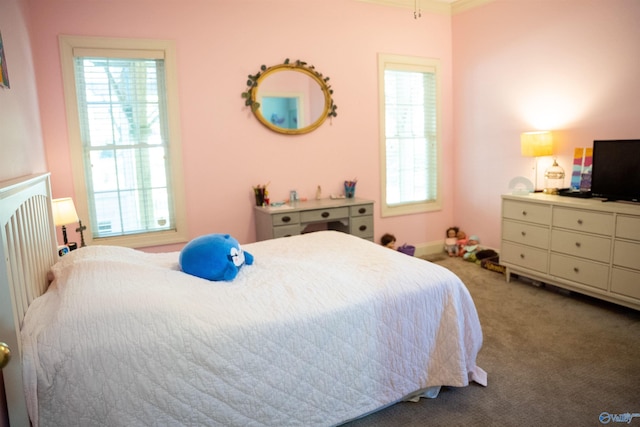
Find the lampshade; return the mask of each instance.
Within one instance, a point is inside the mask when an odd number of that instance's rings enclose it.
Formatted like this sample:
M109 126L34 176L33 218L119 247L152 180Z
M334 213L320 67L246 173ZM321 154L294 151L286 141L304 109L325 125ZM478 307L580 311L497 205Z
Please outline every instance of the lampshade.
M521 134L521 155L527 157L534 157L549 156L553 154L553 141L551 132L547 131L538 131L536 132L527 132Z
M52 207L55 226L63 226L69 224L78 222L78 217L72 198L62 198L58 199L52 199Z

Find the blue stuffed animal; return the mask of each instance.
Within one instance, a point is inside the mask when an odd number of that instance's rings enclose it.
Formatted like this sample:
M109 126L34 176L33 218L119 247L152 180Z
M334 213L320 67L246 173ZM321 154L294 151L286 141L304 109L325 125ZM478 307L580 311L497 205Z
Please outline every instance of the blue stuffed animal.
M253 264L254 256L247 252L244 252L236 239L227 234L210 234L195 238L185 245L180 254L179 259L180 268L186 273L202 278L213 281L231 281L236 277L243 264L249 265Z

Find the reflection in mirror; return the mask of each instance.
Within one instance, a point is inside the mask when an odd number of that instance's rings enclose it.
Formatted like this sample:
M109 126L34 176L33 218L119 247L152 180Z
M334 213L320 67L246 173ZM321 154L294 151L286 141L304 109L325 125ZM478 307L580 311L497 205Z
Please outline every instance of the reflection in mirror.
M249 74L248 89L242 95L245 100L245 105L250 106L254 114L259 121L270 129L280 133L291 134L300 134L310 132L322 124L329 117L337 117L336 108L331 96L333 92L327 83L329 78L316 71L313 66L307 66L302 60L290 64L288 58L285 63L267 68L263 65L260 72L253 76Z
M302 129L314 123L325 114L325 95L317 81L308 75L294 70L283 69L263 76L257 89L256 98L260 105L258 110L263 117L275 126L285 129Z
M299 105L301 101L299 97L273 96L261 96L260 114L269 121L272 125L286 129L297 129L305 126L303 121L299 115L300 111Z

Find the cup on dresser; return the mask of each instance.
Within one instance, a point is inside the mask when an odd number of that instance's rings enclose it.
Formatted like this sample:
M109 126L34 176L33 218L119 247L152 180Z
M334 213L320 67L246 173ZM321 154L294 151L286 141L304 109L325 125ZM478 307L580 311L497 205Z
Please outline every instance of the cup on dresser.
M344 187L345 197L348 198L354 198L355 196L356 181L345 181L344 183Z
M256 206L263 206L265 203L265 188L263 187L254 187L254 192L256 204Z

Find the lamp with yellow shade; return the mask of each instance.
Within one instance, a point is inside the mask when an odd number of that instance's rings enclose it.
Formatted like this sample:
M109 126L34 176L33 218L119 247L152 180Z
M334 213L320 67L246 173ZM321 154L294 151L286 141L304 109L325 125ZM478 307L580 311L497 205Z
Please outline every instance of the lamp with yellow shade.
M526 157L538 157L553 155L553 140L551 132L547 131L537 131L535 132L526 132L521 134L521 154Z
M540 157L553 155L554 149L553 137L551 131L537 131L533 132L528 132L521 134L521 154L526 157L535 157L535 164L534 168L535 172L535 191L539 191L537 186L538 168L538 158ZM563 187L565 175L564 170L558 164L555 157L553 163L545 172L545 187L543 192L547 194L558 194L559 189Z

